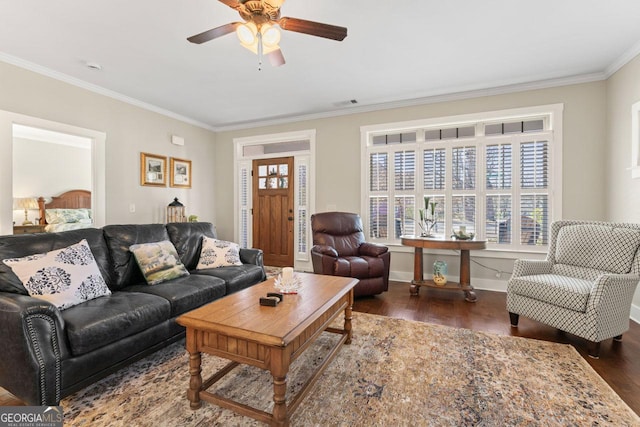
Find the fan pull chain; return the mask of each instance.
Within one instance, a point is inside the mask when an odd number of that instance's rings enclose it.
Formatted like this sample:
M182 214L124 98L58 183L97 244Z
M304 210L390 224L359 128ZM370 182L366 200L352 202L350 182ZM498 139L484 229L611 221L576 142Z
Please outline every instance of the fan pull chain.
M262 34L259 29L257 33L258 47L257 45L258 53L258 71L262 71L263 48L262 37Z

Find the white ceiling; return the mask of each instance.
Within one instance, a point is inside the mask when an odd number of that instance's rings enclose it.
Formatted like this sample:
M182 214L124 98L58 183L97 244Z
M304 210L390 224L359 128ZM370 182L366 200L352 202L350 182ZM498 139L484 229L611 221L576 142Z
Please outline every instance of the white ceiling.
M280 45L287 62L283 67L273 68L268 63L258 72L256 55L241 47L234 33L198 46L185 41L188 36L240 19L234 10L215 0L0 0L0 60L24 66L107 94L165 112L218 130L375 108L406 103L435 96L543 81L585 81L605 78L640 51L640 0L410 0L406 1L324 0L287 0L282 7L282 15L348 27L348 36L342 43L283 30ZM86 68L87 61L102 65L101 72ZM358 101L357 105L341 105L352 98Z

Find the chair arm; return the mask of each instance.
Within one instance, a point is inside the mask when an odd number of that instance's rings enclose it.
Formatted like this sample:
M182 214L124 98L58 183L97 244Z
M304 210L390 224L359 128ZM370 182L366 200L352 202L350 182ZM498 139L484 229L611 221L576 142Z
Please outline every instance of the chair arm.
M589 318L589 324L594 324L598 326L595 337L592 341L599 341L620 335L628 329L630 313L630 309L636 288L640 280L640 276L636 274L603 274L597 278L592 289L588 300L586 313Z
M64 331L64 322L58 309L50 303L24 295L0 292L0 338L3 348L0 360L0 385L30 405L58 405L61 397L61 359L69 357Z
M326 245L314 245L311 250L311 254L313 269L314 273L318 274L335 275L335 263L338 258L338 253L333 247Z
M365 242L360 245L358 249L361 256L366 256L377 257L387 252L388 252L388 247L380 244L371 243Z
M516 277L532 275L541 274L546 274L551 273L552 265L551 261L543 260L517 259L514 264L513 272L511 277Z
M331 246L327 245L314 245L311 250L312 253L329 256L334 258L338 258L338 254L336 250L336 249Z

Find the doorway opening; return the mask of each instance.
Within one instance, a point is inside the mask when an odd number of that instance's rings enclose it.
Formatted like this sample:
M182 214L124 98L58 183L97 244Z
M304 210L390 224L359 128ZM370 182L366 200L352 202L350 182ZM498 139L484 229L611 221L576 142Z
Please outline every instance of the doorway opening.
M90 164L80 166L76 164L68 178L68 185L74 187L82 187L88 184L91 192L91 201L93 221L96 227L105 226L105 184L106 160L105 151L106 133L66 124L0 110L0 147L7 155L0 159L0 168L3 172L0 176L0 193L4 202L0 212L0 234L12 234L14 221L13 198L25 195L29 197L49 197L57 194L38 194L47 191L42 187L27 189L26 185L37 186L50 179L52 175L40 176L42 171L53 167L55 171L55 164L72 145L83 146L84 154L75 153L82 158L85 163L88 159ZM41 148L58 154L43 155L36 151L36 144L45 144L44 139L55 140L54 147ZM32 155L32 160L38 160L23 166L14 165L14 155L19 160ZM83 178L76 185L72 184L73 173L82 170ZM31 220L37 219L35 210L31 215Z
M255 247L263 250L265 258L265 266L291 266L302 271L311 271L312 267L309 253L310 231L309 217L314 208L314 176L315 130L304 131L234 139L235 173L234 187L236 196L234 230L241 247Z

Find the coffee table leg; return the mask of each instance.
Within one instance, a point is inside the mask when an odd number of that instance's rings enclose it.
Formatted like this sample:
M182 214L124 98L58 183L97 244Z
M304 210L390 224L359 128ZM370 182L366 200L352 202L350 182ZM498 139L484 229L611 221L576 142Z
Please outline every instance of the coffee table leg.
M354 298L353 287L349 293L349 303L345 309L344 326L344 330L346 331L347 337L345 344L351 344L352 336L352 309Z
M189 389L187 392L187 396L190 402L190 408L195 410L201 407L201 403L199 393L202 387L201 364L201 352L193 352L195 353L190 353L189 364L190 381L189 385Z
M289 358L285 351L281 350L272 350L271 371L273 378L273 383L274 393L273 397L274 405L272 414L273 420L272 425L279 426L286 426L289 424L286 401L286 394L287 382L286 378L289 367Z

